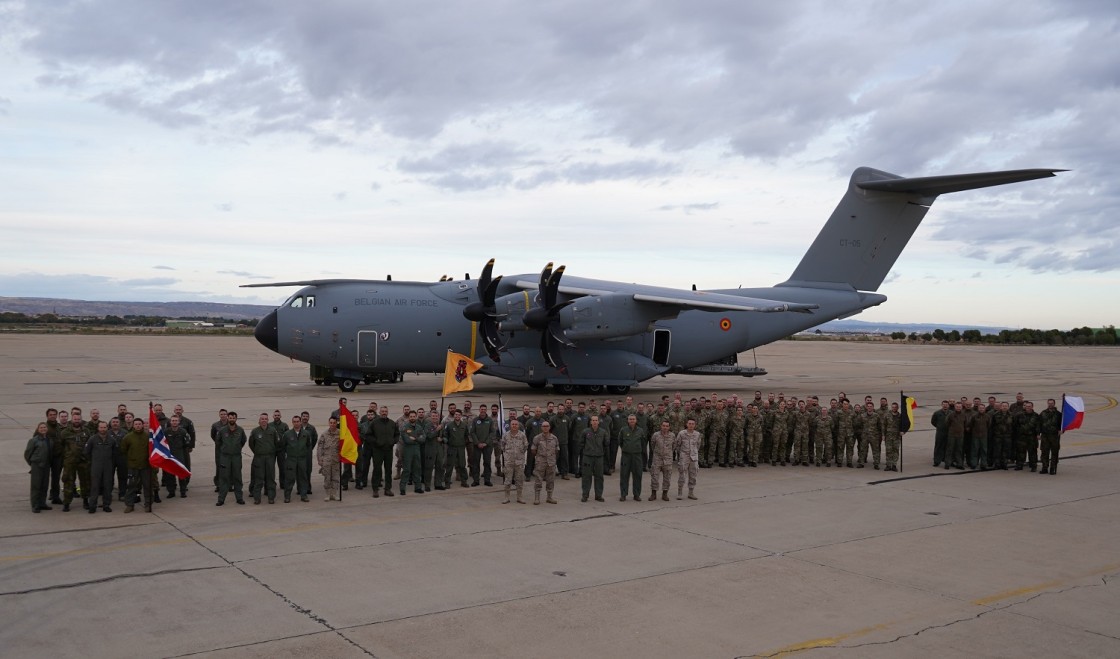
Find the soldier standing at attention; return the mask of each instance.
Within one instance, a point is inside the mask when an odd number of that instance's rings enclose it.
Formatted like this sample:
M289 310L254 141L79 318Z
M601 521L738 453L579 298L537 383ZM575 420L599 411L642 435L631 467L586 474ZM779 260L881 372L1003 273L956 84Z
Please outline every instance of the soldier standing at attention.
M472 479L471 486L479 486L480 475L484 481L486 486L492 486L491 475L491 468L492 450L491 441L492 423L485 405L479 405L479 415L474 420L471 427L471 441L474 448L470 463L470 471Z
M551 431L551 424L546 420L541 426L541 431L534 440L531 449L534 460L534 477L535 505L539 505L542 486L542 479L547 493L547 503L555 504L557 502L553 497L557 468L557 463L559 452L559 439Z
M826 467L832 467L832 458L833 434L832 430L833 418L830 414L828 409L821 407L816 415L812 417L810 427L813 438L815 463L818 468L823 463Z
M872 402L868 400L865 404L865 411L862 420L860 447L858 458L858 468L863 468L867 461L868 448L871 449L874 470L879 470L882 449L883 431L883 420L881 415L877 413Z
M689 489L688 498L693 500L697 499L694 493L699 462L699 452L702 440L699 432L695 430L696 424L695 419L689 419L686 424L686 429L678 433L674 445L674 451L677 456L678 490L677 499L681 501L686 475Z
M99 421L97 433L90 437L85 446L85 452L91 468L91 486L88 497L88 510L91 514L96 512L98 496L102 497L102 508L104 512L111 512L112 489L115 455L118 450L114 438L109 435L107 422Z
M505 480L504 485L505 499L502 503L506 504L510 503L511 486L516 488L517 502L522 504L526 503L522 498L524 482L524 464L528 447L528 441L525 433L520 430L520 422L514 417L510 422L510 430L504 434L501 440L501 448L503 455Z
M189 468L189 449L193 447L192 440L186 429L182 428L180 416L174 415L170 418L168 427L165 431L165 437L172 455ZM173 499L176 495L176 487L178 487L181 497L187 497L189 478L178 478L164 469L162 476L162 484L168 491L168 497Z
M797 465L808 466L810 450L809 439L811 414L806 408L805 401L798 401L797 410L793 413L794 445L792 451L792 464Z
M671 431L668 420L660 422L660 430L651 437L649 445L652 463L650 471L651 491L648 501L654 501L657 497L657 491L661 485L661 497L663 501L669 501L668 492L672 477L673 459L673 446L675 437Z
M745 463L750 467L757 467L763 439L764 419L758 406L752 403L748 405L748 412L745 424L746 443L745 448Z
M744 437L746 421L744 410L742 407L736 407L729 422L728 429L728 455L727 464L731 467L741 467L746 466L743 459L744 453Z
M931 425L935 427L935 441L933 459L933 466L936 467L945 461L945 451L948 441L948 417L951 411L948 400L941 401L941 408L933 413L930 420Z
M313 494L313 489L310 482L310 475L313 465L313 453L317 445L319 436L316 427L309 422L309 412L305 410L301 412L301 426L307 430L311 438L311 451L309 451L305 460L307 473L309 478L308 487L308 494Z
M227 412L227 424L217 431L217 442L219 453L219 474L217 507L223 505L228 492L234 491L237 503L243 505L242 456L241 451L247 440L246 432L237 424L238 416L236 412Z
M1037 461L1038 438L1040 429L1039 416L1033 409L1033 402L1027 400L1023 405L1023 412L1017 415L1013 415L1013 424L1016 443L1016 470L1022 470L1024 463L1025 457L1032 472L1036 471Z
M963 441L968 417L964 413L962 403L954 403L953 409L947 417L948 437L946 448L944 469L948 470L951 466L963 470Z
M48 429L46 421L39 423L33 435L29 440L25 448L24 457L30 468L30 502L33 513L38 513L42 510L49 510L53 509L46 500L50 477L51 457L51 444L47 435Z
M988 467L988 440L991 417L987 412L986 406L982 403L976 403L975 412L972 418L971 437L972 437L971 450L969 457L969 467L974 470L978 467L985 472Z
M1014 418L1009 409L1008 403L1003 402L998 405L998 410L991 416L991 430L992 442L990 448L993 465L997 469L1008 470L1008 463L1013 457L1013 424Z
M273 430L275 443L277 447L274 457L279 479L280 488L284 489L287 487L285 471L285 456L282 450L282 440L289 427L282 419L282 414L280 410L274 410L273 414L273 418L269 426Z
M629 484L633 500L641 501L643 467L642 446L644 432L637 425L636 415L631 414L626 417L626 425L621 428L618 434L619 445L622 453L620 467L620 501L625 501Z
M180 404L176 404L173 409L173 416L178 416L180 419L180 425L187 434L188 438L186 445L187 449L183 456L180 460L189 471L191 467L190 455L196 445L197 437L196 429L193 421L184 415L184 407ZM184 495L187 488L181 487L181 491ZM187 478L185 483L189 485L189 478Z
M835 465L840 468L843 460L847 467L853 468L852 460L854 451L855 413L852 409L849 401L845 398L839 409L835 414L836 427L835 432L836 438Z
M884 417L884 432L886 448L886 458L884 471L898 471L897 466L902 438L900 427L901 416L898 403L891 403L889 412Z
M583 432L580 440L581 460L581 472L582 502L587 502L593 480L595 489L595 500L600 502L604 501L603 495L604 481L604 459L609 448L609 435L607 430L601 427L600 417L596 415L590 415L590 427Z
M151 469L149 461L149 439L144 429L144 422L140 419L132 419L132 428L123 438L121 444L121 451L126 455L129 471L129 480L125 498L125 513L133 512L138 492L143 491L144 511L151 513L152 497L152 486Z
M68 425L61 430L60 434L64 449L64 458L62 479L63 489L63 511L68 512L75 493L75 480L79 485L84 508L88 509L88 498L90 475L89 463L85 453L85 447L88 437L84 423L81 417L81 409L74 408Z
M306 467L306 457L311 453L311 437L309 431L303 426L301 416L292 416L292 425L282 439L282 452L286 455L285 468L286 472L284 492L284 503L290 503L292 489L294 485L302 502L308 502L309 486L309 473Z
M469 441L470 427L462 420L462 411L456 410L452 416L452 421L444 427L443 433L447 449L447 457L443 477L443 488L450 488L453 472L455 472L462 487L468 487L468 475L466 460L466 446ZM519 463L524 463L524 457Z
M228 425L228 414L226 409L219 410L219 420L213 423L211 427L210 434L211 438L214 443L214 458L215 470L213 480L215 488L215 492L219 491L218 483L219 479L221 458L220 457L220 449L217 440L219 430Z
M279 445L279 438L276 433L276 426L269 424L267 413L261 413L259 417L259 425L250 432L248 443L249 448L252 454L250 494L256 504L261 504L261 491L263 487L270 504L275 503L276 489L276 456Z
M401 443L402 471L399 490L400 495L406 495L406 489L408 482L412 479L415 493L424 493L423 488L420 459L420 446L426 436L423 426L418 421L418 414L414 411L409 411L408 420L401 428Z
M1061 423L1062 415L1060 411L1056 409L1056 399L1048 399L1046 409L1039 414L1039 421L1041 441L1041 474L1056 474L1060 445Z
M328 430L320 437L316 451L318 462L320 466L319 472L323 477L324 487L327 494L323 501L333 501L339 499L338 491L340 487L340 481L341 475L339 451L340 437L338 429L338 418L330 417L328 424Z
M787 463L785 460L785 452L788 434L788 430L787 426L789 418L789 414L786 408L786 403L782 400L778 405L777 411L773 413L773 424L771 428L771 448L770 461L772 466L776 466L780 462L784 467Z

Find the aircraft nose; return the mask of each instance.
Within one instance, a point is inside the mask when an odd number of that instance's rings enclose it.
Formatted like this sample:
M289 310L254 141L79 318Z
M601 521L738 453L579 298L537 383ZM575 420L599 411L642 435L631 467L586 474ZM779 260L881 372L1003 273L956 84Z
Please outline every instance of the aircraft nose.
M274 352L278 352L278 332L277 311L274 309L259 321L254 331L255 338L264 346Z

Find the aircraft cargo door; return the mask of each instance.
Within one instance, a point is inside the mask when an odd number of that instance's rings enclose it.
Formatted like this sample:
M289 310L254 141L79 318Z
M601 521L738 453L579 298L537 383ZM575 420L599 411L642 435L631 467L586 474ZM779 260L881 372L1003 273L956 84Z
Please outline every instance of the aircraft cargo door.
M654 342L652 359L656 365L667 366L668 364L671 339L671 331L667 329L659 329L654 331Z
M357 363L359 368L369 368L377 366L378 338L378 330L359 330L357 339L358 355Z

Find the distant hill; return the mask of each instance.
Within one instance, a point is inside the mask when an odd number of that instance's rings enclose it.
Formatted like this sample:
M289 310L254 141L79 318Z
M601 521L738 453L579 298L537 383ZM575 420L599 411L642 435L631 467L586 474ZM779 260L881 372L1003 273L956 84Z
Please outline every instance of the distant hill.
M0 312L15 312L30 315L53 313L60 316L86 316L103 317L108 315L125 316L131 315L176 318L189 317L222 318L237 320L260 319L275 307L262 305L181 301L177 302L131 302L68 300L64 299L0 297Z

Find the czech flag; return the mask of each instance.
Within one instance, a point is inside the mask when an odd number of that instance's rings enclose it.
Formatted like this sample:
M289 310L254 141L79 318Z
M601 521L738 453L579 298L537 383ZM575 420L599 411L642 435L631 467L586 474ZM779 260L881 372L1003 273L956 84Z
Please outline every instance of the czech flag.
M916 400L912 397L908 397L902 392L900 392L901 398L901 403L899 428L900 432L906 432L914 427L914 411L917 406Z
M1062 432L1080 428L1084 417L1084 403L1082 397L1063 396L1062 421Z
M344 405L340 404L339 445L339 454L341 462L352 465L356 464L361 443L357 420L351 411L347 409Z
M172 454L161 425L154 412L153 406L150 402L149 415L149 463L153 468L161 469L181 479L190 478L190 470Z

